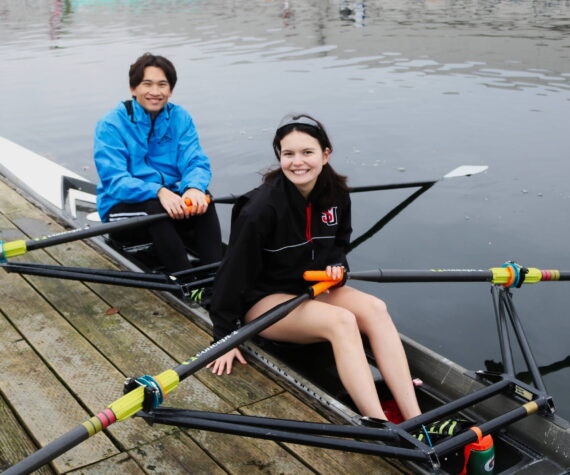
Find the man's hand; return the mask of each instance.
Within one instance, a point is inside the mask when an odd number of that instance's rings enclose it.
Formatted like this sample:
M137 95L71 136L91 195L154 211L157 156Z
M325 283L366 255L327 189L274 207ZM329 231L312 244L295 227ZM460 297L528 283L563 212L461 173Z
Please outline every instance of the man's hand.
M207 211L208 205L206 194L199 190L194 188L188 188L184 193L181 198L184 203L184 199L190 199L192 206L192 210L191 215L199 215L203 214Z
M172 219L182 219L186 218L191 215L188 210L188 207L185 203L183 197L182 197L165 187L164 187L159 190L157 195L160 202L162 206L168 214Z

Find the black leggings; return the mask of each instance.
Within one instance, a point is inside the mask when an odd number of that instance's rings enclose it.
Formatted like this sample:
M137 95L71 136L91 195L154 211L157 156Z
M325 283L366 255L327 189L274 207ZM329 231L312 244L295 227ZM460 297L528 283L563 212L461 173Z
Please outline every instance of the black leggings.
M190 248L197 253L200 259L200 266L220 261L222 257L221 231L214 203L210 203L206 213L194 216L187 219L177 220L166 218L155 222L145 227L139 227L113 234L112 238L122 241L137 243L152 241L158 258L165 267L168 273L189 269L191 265L188 259L186 248ZM158 199L152 199L147 201L138 203L120 203L112 207L108 216L109 222L132 217L161 213L166 213Z

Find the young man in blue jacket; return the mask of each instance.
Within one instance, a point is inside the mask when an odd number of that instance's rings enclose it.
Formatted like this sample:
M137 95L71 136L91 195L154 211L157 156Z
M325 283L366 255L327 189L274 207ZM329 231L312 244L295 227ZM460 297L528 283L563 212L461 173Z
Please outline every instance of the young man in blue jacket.
M222 256L220 227L214 204L207 202L206 193L211 177L210 162L200 145L197 132L191 117L185 108L168 102L177 81L176 69L167 58L145 53L130 66L129 77L132 100L122 102L99 121L95 129L94 157L100 180L97 187L97 207L103 221L113 221L130 217L166 212L171 219L160 220L143 229L134 229L131 234L141 238L147 231L154 243L157 254L167 272L171 273L191 267L186 251L186 245L190 245L199 255L201 265L219 261ZM185 203L189 198L193 206L191 213ZM186 242L186 235L193 235L192 242Z

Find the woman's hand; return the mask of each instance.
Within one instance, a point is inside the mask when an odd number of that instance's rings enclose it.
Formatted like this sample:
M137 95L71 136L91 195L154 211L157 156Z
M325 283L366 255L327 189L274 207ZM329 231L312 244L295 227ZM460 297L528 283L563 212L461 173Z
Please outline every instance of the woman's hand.
M214 361L210 363L205 367L209 368L212 367L212 373L219 375L223 375L224 371L228 374L230 374L232 370L233 361L235 357L242 364L247 364L247 362L240 352L239 348L234 348Z
M343 285L343 281L341 279L343 278L345 269L344 266L339 265L335 266L330 266L330 265L325 268L327 269L326 270L327 276L333 280L340 280L342 281L331 288L333 289L339 287ZM330 289L326 289L324 293L330 293Z
M333 280L339 280L343 278L344 272L344 266L327 266L326 269L327 276Z
M188 188L184 193L181 198L184 203L184 199L190 199L192 206L192 212L188 215L202 215L207 211L208 205L206 194L199 190L195 188Z
M177 194L171 191L168 188L164 187L158 191L157 195L160 202L162 206L168 214L172 219L183 219L189 216L188 207L184 202L184 199Z

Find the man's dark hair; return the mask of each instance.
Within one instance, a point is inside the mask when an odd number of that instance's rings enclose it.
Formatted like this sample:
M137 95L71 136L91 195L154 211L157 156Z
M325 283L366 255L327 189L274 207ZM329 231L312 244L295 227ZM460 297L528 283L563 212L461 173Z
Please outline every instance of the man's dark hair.
M131 89L135 88L143 81L145 68L151 66L159 68L164 72L170 86L171 90L173 90L177 81L177 74L174 66L170 60L162 56L146 53L141 56L130 66L129 73L129 82Z

